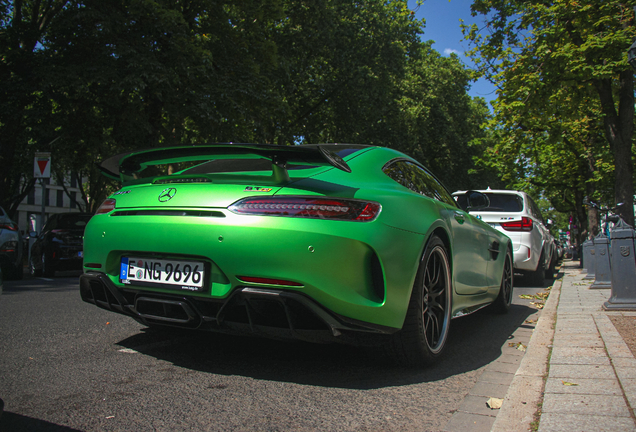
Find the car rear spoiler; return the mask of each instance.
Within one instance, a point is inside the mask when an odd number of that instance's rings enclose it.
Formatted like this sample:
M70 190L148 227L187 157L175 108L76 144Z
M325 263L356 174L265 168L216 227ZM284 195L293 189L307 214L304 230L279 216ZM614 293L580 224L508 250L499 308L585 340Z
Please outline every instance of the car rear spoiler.
M249 144L207 144L205 145L172 147L151 149L124 153L110 157L97 165L102 174L109 178L125 183L135 179L137 174L149 166L189 161L206 161L233 156L240 158L252 156L268 159L272 162L272 176L275 181L280 182L289 181L286 163L297 163L321 166L331 166L346 172L350 173L351 169L341 157L320 145L289 146L283 145Z

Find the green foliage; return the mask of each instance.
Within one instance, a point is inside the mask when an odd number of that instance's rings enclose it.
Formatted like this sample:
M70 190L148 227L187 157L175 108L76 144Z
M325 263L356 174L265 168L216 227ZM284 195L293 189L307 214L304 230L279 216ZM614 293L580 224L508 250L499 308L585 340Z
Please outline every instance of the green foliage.
M109 0L54 0L44 3L34 0L0 1L0 168L0 204L14 211L30 185L19 178L30 178L34 151L52 151L53 169L59 179L69 170L88 180L82 194L92 211L116 185L104 180L92 164L114 154L140 148L170 145L191 145L204 142L258 142L290 145L301 142L353 142L382 145L401 149L428 164L451 189L468 189L498 182L489 167L477 167L473 160L492 139L482 126L490 114L483 100L473 100L465 94L472 77L457 57L444 58L419 39L424 23L416 20L404 1L278 0L263 2L256 0Z
M537 188L560 211L574 214L584 225L586 218L582 197L589 196L603 201L628 202L623 217L633 225L632 199L634 190L632 139L634 110L633 74L626 61L626 53L635 36L633 5L617 1L597 0L580 3L562 0L543 2L520 0L475 0L472 7L473 15L484 14L486 27L464 27L465 35L474 45L472 56L478 65L479 73L493 81L499 88L494 118L490 125L498 139L479 162L499 171L508 186L519 188Z

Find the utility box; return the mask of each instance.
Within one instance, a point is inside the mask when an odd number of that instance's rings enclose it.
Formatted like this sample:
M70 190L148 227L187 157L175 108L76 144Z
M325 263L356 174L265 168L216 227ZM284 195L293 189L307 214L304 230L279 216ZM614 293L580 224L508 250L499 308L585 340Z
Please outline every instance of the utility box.
M636 310L636 275L635 234L634 229L621 219L620 219L612 231L611 236L612 271L611 276L612 283L610 299L602 305L604 310L628 310L632 311Z

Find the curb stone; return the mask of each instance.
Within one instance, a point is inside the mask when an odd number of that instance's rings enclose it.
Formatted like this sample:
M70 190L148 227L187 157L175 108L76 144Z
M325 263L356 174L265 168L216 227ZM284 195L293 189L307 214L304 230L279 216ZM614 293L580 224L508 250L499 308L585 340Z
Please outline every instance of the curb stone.
M543 393L548 370L548 364L554 335L558 304L564 277L568 277L567 273L555 281L530 340L525 354L515 375L499 412L492 427L491 432L531 431L531 424L534 420L543 399Z

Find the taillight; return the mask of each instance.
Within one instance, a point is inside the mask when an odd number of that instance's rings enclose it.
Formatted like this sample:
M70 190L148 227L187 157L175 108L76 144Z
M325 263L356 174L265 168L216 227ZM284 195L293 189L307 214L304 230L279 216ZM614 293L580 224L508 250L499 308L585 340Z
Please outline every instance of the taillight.
M116 200L114 199L107 199L100 205L101 206L97 209L96 214L103 214L108 213L114 210L115 208Z
M359 200L334 198L300 197L284 196L286 197L259 197L243 199L231 205L228 209L237 214L271 216L277 216L326 219L358 221L370 221L376 218L380 212L381 205L375 202Z
M533 222L531 218L526 217L522 217L521 221L516 221L501 223L501 225L505 230L510 231L522 231L527 232L532 231L533 227Z
M6 229L12 231L17 231L18 229L18 225L13 223L3 223L1 224L0 225L0 229Z

